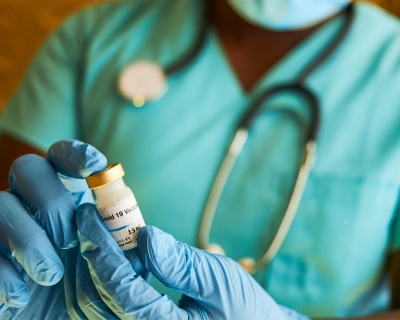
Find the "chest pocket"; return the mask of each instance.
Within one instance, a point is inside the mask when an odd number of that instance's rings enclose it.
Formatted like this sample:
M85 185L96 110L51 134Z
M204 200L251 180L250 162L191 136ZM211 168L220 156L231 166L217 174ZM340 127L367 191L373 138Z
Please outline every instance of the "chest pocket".
M309 180L297 214L288 234L278 254L268 266L265 287L278 301L305 311L309 308L314 311L320 309L325 312L329 310L335 314L337 307L349 306L357 301L380 281L385 264L388 247L392 237L392 224L395 214L398 195L397 185L380 183L368 179L312 173Z

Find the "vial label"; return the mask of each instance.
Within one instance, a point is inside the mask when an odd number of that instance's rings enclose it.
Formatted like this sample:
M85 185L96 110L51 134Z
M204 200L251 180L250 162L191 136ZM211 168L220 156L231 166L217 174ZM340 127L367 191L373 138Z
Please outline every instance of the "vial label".
M106 225L108 229L112 234L123 251L124 250L128 250L137 246L137 238L139 229L145 225L145 223L138 205L134 196L130 194L130 196L119 202L111 206L98 209L101 219Z

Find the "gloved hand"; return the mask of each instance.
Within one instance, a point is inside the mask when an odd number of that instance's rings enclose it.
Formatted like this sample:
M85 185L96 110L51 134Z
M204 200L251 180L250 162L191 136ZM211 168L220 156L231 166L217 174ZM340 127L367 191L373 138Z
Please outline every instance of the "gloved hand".
M76 205L83 201L92 201L91 196L83 177L104 169L106 165L105 157L90 145L71 140L58 143L50 148L47 159L34 155L28 155L18 158L11 167L9 177L10 189L0 193L0 318L4 319L17 317L21 319L58 319L69 318L66 304L73 305L76 299L74 288L69 283L75 284L75 267L78 250L61 250L72 248L78 244L75 221ZM74 193L70 193L57 176L57 172L65 176L65 180ZM64 266L67 272L65 276L66 288L60 280L64 274ZM81 178L73 183L68 177Z
M239 264L229 258L212 254L177 241L171 236L154 227L149 226L141 228L138 238L138 258L153 275L168 287L184 294L177 307L167 295L162 295L155 290L135 272L115 241L105 228L92 204L83 204L77 209L76 218L82 258L78 261L77 278L81 282L77 284L77 290L81 295L80 308L89 319L107 318L140 319L231 319L305 320L310 318L278 305Z

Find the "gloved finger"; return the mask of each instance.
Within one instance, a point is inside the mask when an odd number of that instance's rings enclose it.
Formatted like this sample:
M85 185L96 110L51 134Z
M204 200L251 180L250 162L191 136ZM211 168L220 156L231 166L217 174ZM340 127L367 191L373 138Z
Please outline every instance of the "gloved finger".
M80 245L82 255L87 262L90 274L98 292L102 299L113 312L120 318L149 318L153 319L170 318L187 318L186 312L176 307L167 295L162 296L132 269L132 266L123 253L114 239L99 218L95 207L91 204L83 204L78 209L76 215Z
M56 171L65 176L77 179L85 178L90 175L101 171L105 169L107 165L107 159L101 152L89 144L76 140L63 140L58 142L57 142L50 147L47 154L47 158L49 162L56 170Z
M99 238L103 236L107 235L107 240L113 243L113 245L117 241L112 237L105 224L101 221L100 216L95 206L94 205L90 206L86 206L78 209L86 210L87 216L91 218L85 223L87 224L91 223L96 228L101 228L102 232L100 232L98 236ZM125 256L130 263L135 273L139 275L147 281L149 281L151 275L149 271L143 266L142 262L139 257L138 250L137 248L132 248L132 249L124 251L123 252ZM95 221L91 221L92 218Z
M118 318L105 303L100 296L92 280L86 260L79 254L77 261L76 276L76 294L79 308L85 315L89 319L116 319Z
M92 192L88 187L87 182L83 179L76 179L67 177L60 174L59 175L60 179L64 185L72 195L76 207L83 203L89 202L90 203L95 203Z
M72 319L76 319L87 320L87 318L80 308L78 302L76 285L77 277L77 259L81 256L79 246L77 246L69 250L60 250L59 254L60 254L65 267L64 272L63 282L64 290L64 297L69 317Z
M57 175L53 167L43 158L34 154L30 154L17 158L12 164L9 175L9 183L11 190L19 195L30 210L31 213L38 222L45 230L52 241L60 248L67 248L74 247L78 242L74 218L75 206L74 200L71 194L65 187Z
M6 251L10 252L10 256L13 256L32 279L39 284L46 286L54 285L62 278L64 270L62 263L44 231L35 221L16 196L8 192L0 192L0 201L1 205L0 210L0 243ZM4 277L0 272L0 278Z
M3 303L10 307L18 308L24 306L29 302L30 296L30 292L17 268L14 265L11 260L10 260L5 257L0 253L0 303Z
M231 296L236 294L243 295L236 301L246 301L245 294L253 295L245 290L231 290L235 284L237 287L243 281L251 276L230 259L219 255L217 256L206 251L195 248L176 240L170 235L152 226L142 227L138 236L138 243L139 253L145 267L159 280L165 285L172 289L180 292L194 299L199 303L204 303L210 306L214 304L218 310L218 304L223 302L216 298L212 299L210 297L218 297L226 295Z
M132 249L124 251L125 256L131 264L132 267L136 274L140 275L145 281L149 282L151 278L151 274L150 271L146 269L143 265L142 261L141 261L139 256L137 247Z

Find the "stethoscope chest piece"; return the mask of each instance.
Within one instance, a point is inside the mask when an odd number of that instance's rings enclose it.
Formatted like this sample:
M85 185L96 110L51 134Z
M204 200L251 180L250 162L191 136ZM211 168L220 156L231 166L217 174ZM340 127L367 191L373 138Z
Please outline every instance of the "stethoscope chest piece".
M135 107L142 107L147 102L153 102L159 100L165 93L167 89L167 79L165 74L159 65L151 61L142 60L132 63L125 67L120 76L118 84L119 90L122 96L132 102Z
M247 272L251 274L254 273L256 264L256 260L250 257L246 257L237 261ZM226 256L226 254L224 250L219 244L215 243L211 243L204 249L207 251L211 253Z
M219 254L225 256L226 256L226 254L222 247L219 244L215 243L211 243L204 249L207 251L214 254Z

